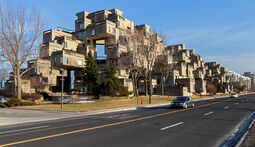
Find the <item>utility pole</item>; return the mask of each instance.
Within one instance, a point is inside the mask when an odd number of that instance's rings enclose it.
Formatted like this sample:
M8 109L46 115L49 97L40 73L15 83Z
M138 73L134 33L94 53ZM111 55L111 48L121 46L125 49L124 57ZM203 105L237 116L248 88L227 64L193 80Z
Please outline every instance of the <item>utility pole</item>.
M62 69L60 69L62 77L61 78L61 84L62 82L61 87L61 109L63 109L63 98L64 84L64 79L63 74L64 70Z

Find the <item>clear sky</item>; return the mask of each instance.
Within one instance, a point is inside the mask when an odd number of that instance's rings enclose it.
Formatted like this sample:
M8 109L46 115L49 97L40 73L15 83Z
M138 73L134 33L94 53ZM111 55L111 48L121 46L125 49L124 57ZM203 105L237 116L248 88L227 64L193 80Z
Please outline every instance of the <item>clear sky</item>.
M60 26L71 29L74 29L75 13L81 11L85 10L89 12L93 12L98 10L105 9L117 8L123 11L125 17L132 20L137 24L141 24L145 23L151 26L152 28L161 32L167 36L168 42L170 44L184 43L187 48L194 49L207 61L216 61L231 70L241 73L248 71L255 72L255 9L255 0L14 0L10 1L6 0L0 0L1 2L5 3L9 2L14 5L22 3L28 10L34 7L39 8L47 24L47 29L53 28Z

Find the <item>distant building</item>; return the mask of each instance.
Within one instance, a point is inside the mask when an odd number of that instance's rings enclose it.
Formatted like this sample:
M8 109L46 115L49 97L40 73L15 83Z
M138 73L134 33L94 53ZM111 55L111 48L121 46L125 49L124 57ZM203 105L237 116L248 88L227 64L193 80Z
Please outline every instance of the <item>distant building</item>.
M255 89L255 74L254 74L250 72L244 72L244 74L242 74L246 77L249 77L251 80L251 90L254 91Z

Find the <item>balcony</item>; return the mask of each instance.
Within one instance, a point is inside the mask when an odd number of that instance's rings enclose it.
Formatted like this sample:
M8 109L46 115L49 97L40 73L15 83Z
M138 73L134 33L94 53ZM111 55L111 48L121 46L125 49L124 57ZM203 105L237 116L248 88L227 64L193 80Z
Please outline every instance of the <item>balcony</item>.
M85 58L83 54L80 54L76 52L68 50L61 50L63 51L58 51L53 53L52 56L51 60L52 64L52 66L56 66L60 68L83 68L84 66Z
M62 44L60 44L56 42L47 42L49 43L45 43L41 46L40 51L40 57L43 58L47 58L51 56L52 52L58 51L63 49L64 45Z
M95 25L91 25L91 27L87 29L87 37L88 37L93 40L98 40L103 39L114 36L116 35L117 31L115 23L114 23L110 21L106 20L104 21L99 23L95 23Z

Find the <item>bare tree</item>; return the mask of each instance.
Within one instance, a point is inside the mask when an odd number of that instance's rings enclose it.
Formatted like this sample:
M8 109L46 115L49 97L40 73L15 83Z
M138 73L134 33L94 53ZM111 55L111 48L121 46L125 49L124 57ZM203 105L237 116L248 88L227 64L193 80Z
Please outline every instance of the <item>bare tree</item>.
M108 44L115 47L111 47L111 54L115 54L119 55L118 61L119 67L128 69L132 78L132 80L134 95L137 96L137 90L138 86L137 86L139 75L143 75L145 86L145 91L147 96L148 90L148 86L149 88L150 94L149 101L151 104L152 86L152 80L151 76L154 64L158 55L160 55L165 48L164 43L164 38L157 33L147 32L144 31L146 30L141 30L135 29L134 32L128 31L127 31L121 36L118 39L114 38L112 40L108 40Z
M9 62L13 71L15 79L15 91L17 98L21 99L21 89L22 85L21 76L29 70L20 71L23 65L30 57L36 53L37 46L36 45L39 38L42 33L43 24L40 13L34 9L30 12L25 11L24 7L21 6L17 7L9 6L5 6L1 5L0 8L0 55L2 58L2 60Z
M124 48L124 50L125 51L121 52L119 60L119 65L127 69L128 69L129 72L131 76L132 80L133 89L134 95L136 98L138 95L138 84L137 86L138 80L143 70L143 53L141 49L141 45L143 42L143 37L144 37L141 31L135 29L134 32L130 32L128 31L123 34L125 35L120 36L118 43L118 47L120 48Z
M145 93L149 93L149 103L151 103L152 89L152 71L156 60L159 55L162 54L162 53L165 48L165 44L164 46L165 41L163 37L157 33L153 32L144 32L145 34L143 46L142 50L145 57L144 59L146 67L144 71L145 85L146 91L148 90L150 91Z
M160 78L160 83L161 91L161 95L164 95L164 88L166 79L167 79L172 72L173 70L173 56L172 52L168 50L164 50L163 52L158 58L155 63L154 70L153 72L158 76L159 74Z
M205 82L207 83L206 86L206 91L211 95L213 95L217 93L217 87L213 82L209 81Z

